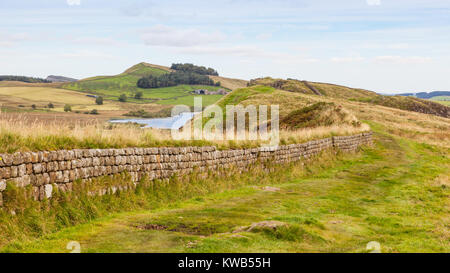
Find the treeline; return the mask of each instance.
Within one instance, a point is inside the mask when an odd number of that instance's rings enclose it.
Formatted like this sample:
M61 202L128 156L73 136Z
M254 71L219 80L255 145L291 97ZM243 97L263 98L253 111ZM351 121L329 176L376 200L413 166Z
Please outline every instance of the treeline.
M188 63L183 64L179 63L180 64L172 64L171 69L178 71L194 73L202 75L206 75L219 76L218 72L212 68L207 68L203 66L198 66Z
M216 83L206 75L199 74L190 72L177 71L158 76L150 75L142 78L138 80L137 85L140 88L157 88L175 86L180 84L201 85L220 85L220 83Z
M51 81L46 80L46 79L30 77L22 76L1 75L0 75L0 81L17 81L31 83L50 83Z

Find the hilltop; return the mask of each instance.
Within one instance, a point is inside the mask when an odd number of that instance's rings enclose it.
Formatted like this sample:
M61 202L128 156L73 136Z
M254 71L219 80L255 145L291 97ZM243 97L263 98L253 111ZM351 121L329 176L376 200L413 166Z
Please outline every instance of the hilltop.
M73 82L78 81L77 79L61 76L59 76L51 75L47 77L46 80L50 82Z
M251 80L248 86L261 85L269 86L290 92L324 96L334 98L338 98L362 102L410 111L450 118L450 108L444 105L434 102L428 100L424 100L412 97L396 96L386 96L378 94L375 92L362 89L352 88L333 84L313 82L301 81L293 79L288 79L286 80L267 77Z

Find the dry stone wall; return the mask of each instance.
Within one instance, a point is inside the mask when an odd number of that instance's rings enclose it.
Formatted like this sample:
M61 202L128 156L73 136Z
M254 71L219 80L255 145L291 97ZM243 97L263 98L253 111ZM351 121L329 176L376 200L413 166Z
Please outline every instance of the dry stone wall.
M71 191L73 182L79 179L85 180L97 177L128 172L135 183L145 175L150 179L161 179L168 178L174 175L185 175L191 173L196 168L200 171L204 171L232 167L244 168L256 162L272 161L276 163L286 163L310 157L324 150L335 148L344 151L355 151L359 146L371 143L372 139L372 132L349 136L343 136L311 141L306 143L280 146L275 149L267 148L254 148L230 150L218 150L214 147L171 147L149 148L99 149L83 149L52 151L28 152L20 152L12 154L0 154L0 207L3 203L2 193L10 182L19 187L33 186L34 199L41 200L51 197L54 186L64 191Z

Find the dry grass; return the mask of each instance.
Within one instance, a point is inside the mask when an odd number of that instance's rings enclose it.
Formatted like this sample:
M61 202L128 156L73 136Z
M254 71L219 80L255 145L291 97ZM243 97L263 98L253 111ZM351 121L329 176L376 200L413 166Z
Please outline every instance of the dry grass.
M96 105L94 98L87 97L85 94L80 93L63 89L43 87L2 87L0 90L0 96L7 96L12 100L17 99L17 101L25 100L40 106L44 106L51 102L56 106L53 110L56 111L62 111L65 104L71 105L73 110L90 110L94 109L103 110L118 110L121 108L119 104L108 101L104 101L104 105Z
M238 79L227 78L218 76L210 76L210 78L214 80L216 82L221 82L221 86L222 86L231 90L234 90L239 88L243 88L247 86L247 81Z
M344 99L333 98L322 96L323 97L296 93L289 93L284 91L276 90L272 94L268 94L252 97L245 103L270 103L284 105L280 110L280 116L298 107L297 109L306 105L323 101L340 105L351 112L360 121L374 122L381 126L385 127L386 131L394 135L429 144L445 147L450 147L450 119L437 116L392 108L368 103L351 101Z
M0 152L10 153L20 151L52 150L82 148L112 148L135 147L182 146L204 146L215 145L220 149L250 147L257 147L266 142L262 140L249 141L207 140L173 140L169 130L143 129L134 125L112 125L97 119L79 121L72 119L34 119L26 114L14 115L0 114ZM313 139L328 137L332 135L348 135L370 130L368 126L356 128L352 126L332 126L280 132L280 140L282 144L300 143Z

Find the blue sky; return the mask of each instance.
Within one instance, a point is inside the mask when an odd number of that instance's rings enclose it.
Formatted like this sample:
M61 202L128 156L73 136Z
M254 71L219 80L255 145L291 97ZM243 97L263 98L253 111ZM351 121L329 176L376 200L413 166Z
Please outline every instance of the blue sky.
M0 0L0 74L8 74L46 77L49 73L79 78L120 73L130 66L143 61L167 66L174 62L190 62L215 68L224 76L248 79L265 76L292 78L334 83L389 93L441 90L450 90L450 0L343 0L337 1L315 0L209 0L174 1L110 0Z

